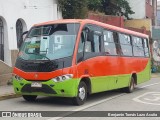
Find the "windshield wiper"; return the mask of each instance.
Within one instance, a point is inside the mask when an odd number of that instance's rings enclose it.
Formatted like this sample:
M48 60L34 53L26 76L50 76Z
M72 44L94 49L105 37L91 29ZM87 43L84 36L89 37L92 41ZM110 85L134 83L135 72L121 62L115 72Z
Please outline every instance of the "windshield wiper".
M46 56L40 54L36 52L34 53L28 53L30 54L34 54L35 55L44 57L50 61L52 60Z

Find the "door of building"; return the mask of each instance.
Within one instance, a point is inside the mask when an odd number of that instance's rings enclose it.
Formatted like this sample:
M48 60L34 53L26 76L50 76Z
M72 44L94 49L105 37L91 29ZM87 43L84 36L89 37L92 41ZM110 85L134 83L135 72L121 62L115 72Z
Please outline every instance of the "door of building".
M0 17L0 60L4 61L4 27L2 19Z

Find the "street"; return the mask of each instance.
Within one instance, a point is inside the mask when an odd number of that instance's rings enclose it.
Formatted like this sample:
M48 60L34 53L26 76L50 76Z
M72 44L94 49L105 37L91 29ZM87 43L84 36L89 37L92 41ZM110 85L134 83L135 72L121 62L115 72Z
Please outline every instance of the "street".
M68 115L72 111L160 111L160 90L159 85L160 87L160 82L159 78L152 78L151 80L145 83L138 85L133 93L130 94L121 92L119 90L111 91L95 94L89 96L85 104L81 106L73 106L71 103L70 99L66 98L43 97L38 97L38 99L34 102L26 102L22 97L18 98L11 99L5 100L0 101L0 111L68 111ZM54 118L39 118L37 119L44 120L52 120L56 119L69 120L73 120L76 118L72 117L67 117L65 118L64 119L65 115L60 117ZM149 117L145 118L146 117L140 117L142 118L138 118L139 120L156 120L160 119L160 118L153 117ZM112 120L118 119L127 120L127 118L122 118L108 117L107 120L109 119ZM88 120L95 119L105 119L107 118L100 117L102 118L98 118L86 117L88 118L84 118ZM21 118L5 118L4 120L17 119L15 120L23 119ZM131 119L136 120L138 119L133 117L128 118ZM29 119L33 120L36 118L30 118ZM83 118L84 117L80 118L78 119L83 119ZM74 114L74 112L71 113Z

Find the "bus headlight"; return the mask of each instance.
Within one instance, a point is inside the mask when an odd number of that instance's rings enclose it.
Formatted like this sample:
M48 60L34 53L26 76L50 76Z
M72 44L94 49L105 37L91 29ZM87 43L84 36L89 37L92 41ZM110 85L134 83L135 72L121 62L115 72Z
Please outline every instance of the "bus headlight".
M55 78L51 79L55 82L62 82L66 80L68 80L72 78L73 78L73 74L67 74L65 75L59 76Z
M24 79L19 76L15 74L12 74L12 75L15 79L19 81L23 80Z

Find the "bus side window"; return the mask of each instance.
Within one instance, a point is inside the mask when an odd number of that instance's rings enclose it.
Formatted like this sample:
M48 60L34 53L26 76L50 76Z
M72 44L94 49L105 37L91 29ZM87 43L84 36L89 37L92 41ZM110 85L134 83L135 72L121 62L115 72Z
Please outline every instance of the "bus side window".
M131 43L130 36L125 34L119 33L118 36L119 34L120 47L122 51L121 51L123 56L132 56L133 55L132 52L132 48Z
M103 33L104 35L104 44L105 54L108 55L117 55L116 47L115 42L113 36L113 32L106 30L105 29Z
M81 38L79 42L78 51L78 53L82 53L84 49L85 36L85 33L83 31L81 34Z
M86 41L85 44L85 52L92 52L92 50L91 47L92 49L91 41Z
M143 39L143 43L145 55L147 57L149 57L149 49L147 39Z
M86 41L85 44L85 52L88 52L97 53L101 52L101 37L99 35L95 34L94 35L93 39L94 37L93 41Z
M121 47L120 47L118 33L117 32L113 32L114 41L116 45L116 49L117 55L121 55L122 53Z
M132 37L133 41L132 39L133 45L133 52L134 56L143 57L144 57L144 49L143 45L142 38L136 37Z

